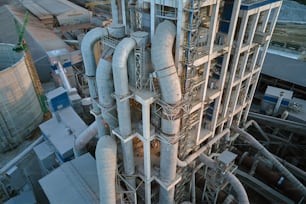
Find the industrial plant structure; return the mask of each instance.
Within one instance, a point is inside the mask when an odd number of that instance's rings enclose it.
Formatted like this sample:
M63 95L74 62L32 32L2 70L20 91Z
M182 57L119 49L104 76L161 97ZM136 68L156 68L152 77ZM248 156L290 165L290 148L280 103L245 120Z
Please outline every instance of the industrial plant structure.
M259 76L282 2L278 0L192 0L188 1L160 0L117 1L113 0L111 4L112 16L112 25L103 28L97 27L89 31L82 40L81 51L92 104L91 114L95 116L95 121L87 127L70 106L72 90L66 78L63 88L59 88L46 95L53 118L41 124L40 128L46 140L52 143L59 162L58 166L50 165L50 156L42 158L42 154L46 155L46 146L34 149L48 174L38 181L49 202L54 203L162 203L250 203L245 189L235 174L239 172L240 177L248 174L238 169L246 169L250 175L266 174L271 176L270 184L277 185L268 193L270 202L302 203L306 193L305 186L297 179L261 144L245 130L251 125L257 124L247 119ZM94 49L96 42L101 44L100 58L96 64ZM244 148L239 149L234 145L238 142L248 144L250 154L243 153ZM94 143L95 160L87 153L89 141ZM254 154L273 167L273 171L253 158ZM61 72L61 61L54 64ZM278 111L277 104L274 111Z

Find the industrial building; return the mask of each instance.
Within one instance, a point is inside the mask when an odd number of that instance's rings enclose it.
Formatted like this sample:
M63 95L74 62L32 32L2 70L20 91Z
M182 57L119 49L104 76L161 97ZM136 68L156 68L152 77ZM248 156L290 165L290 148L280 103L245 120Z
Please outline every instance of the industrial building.
M269 144L259 142L248 129L253 127L265 142L271 142L270 136L253 120L247 120L266 54L282 4L282 0L192 0L188 1L160 0L102 1L95 4L105 6L111 14L111 24L95 26L90 22L92 13L66 0L48 1L23 0L23 9L7 6L3 7L0 16L14 16L26 9L32 12L25 38L30 47L37 43L41 49L42 58L32 53L35 66L42 59L48 62L43 64L50 67L39 70L36 78L53 78L57 87L43 94L35 84L31 73L19 73L28 69L28 51L15 53L13 44L0 44L0 127L0 151L4 152L13 149L25 140L28 134L38 127L42 135L0 168L0 201L8 203L147 203L265 203L303 203L306 195L305 180L299 177L306 174L296 166L293 174L268 150ZM270 108L273 116L283 113L292 98L292 94L270 86L264 95L262 106ZM62 40L56 35L48 31L47 27L55 29L64 36L78 36L76 40ZM40 35L34 39L38 24L44 24ZM82 115L94 115L94 121L87 123ZM43 121L42 117L47 115L43 105L47 106L51 116ZM75 45L80 50L74 50L63 42ZM52 44L41 34L52 36ZM20 116L19 108L23 109L24 115ZM274 136L280 131L275 128ZM302 130L306 127L298 126ZM16 133L11 130L21 131Z

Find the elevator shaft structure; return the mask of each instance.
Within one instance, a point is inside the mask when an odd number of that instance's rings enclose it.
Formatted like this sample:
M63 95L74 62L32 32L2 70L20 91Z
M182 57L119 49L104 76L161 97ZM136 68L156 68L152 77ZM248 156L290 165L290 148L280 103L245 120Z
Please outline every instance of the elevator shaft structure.
M204 0L179 1L171 0L135 0L131 1L112 1L113 23L109 28L96 28L86 35L82 43L82 52L93 105L92 113L97 117L94 126L100 139L97 152L98 173L105 183L117 184L106 187L100 183L101 199L109 194L113 197L100 200L101 203L112 203L116 199L128 203L163 203L198 202L216 203L220 195L230 184L239 197L235 199L240 203L246 203L247 197L242 185L234 175L236 167L233 163L235 155L227 150L231 149L233 137L230 127L242 127L246 121L261 69L282 2L278 0L264 0L260 1ZM107 157L101 156L101 152L112 152L101 142L110 140L118 143L117 163L107 161ZM93 55L93 45L101 41L102 47L100 62L96 65ZM102 169L117 169L117 178L103 175ZM213 161L208 165L199 158L201 154ZM203 197L196 196L195 189L201 189ZM195 182L204 178L205 184ZM93 137L92 133L81 137Z

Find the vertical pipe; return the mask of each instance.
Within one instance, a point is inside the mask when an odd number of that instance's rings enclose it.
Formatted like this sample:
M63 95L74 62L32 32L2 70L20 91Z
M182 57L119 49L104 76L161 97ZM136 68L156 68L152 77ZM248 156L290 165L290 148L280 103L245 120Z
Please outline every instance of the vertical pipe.
M97 170L99 186L100 198L100 203L103 204L112 204L116 203L116 189L115 184L116 186L115 177L116 179L117 150L117 146L116 142L112 137L108 136L102 136L99 140L97 144L96 150L95 152L97 164Z
M129 136L132 132L131 121L131 117L129 99L124 97L126 97L129 95L128 79L127 66L127 61L129 54L133 49L136 45L136 41L130 38L125 38L118 44L115 50L113 57L113 76L115 88L116 101L117 105L118 120L119 124L119 131L122 136L125 137ZM125 173L129 176L133 176L135 172L134 160L133 145L133 141L131 140L126 143L122 142L122 146L124 169ZM130 186L135 186L135 179L129 179Z
M97 42L102 39L103 36L107 36L108 35L108 31L107 30L103 28L98 27L89 31L84 37L82 41L81 48L82 55L85 68L85 73L87 77L90 95L92 100L95 100L97 97L95 81L96 71L96 63L95 61L93 48L96 42ZM99 110L96 104L94 102L93 104L93 108L94 112L99 112Z
M276 104L273 111L273 116L277 115L277 114L279 111L279 109L281 105L282 101L284 97L284 93L282 90L280 93L280 96L279 96Z
M115 102L112 96L112 94L114 91L113 81L112 70L111 62L108 61L102 58L100 58L96 72L96 81L98 96L98 101L102 108L102 114L103 118L107 123L110 127L117 127L117 123L115 119L108 114L107 109L113 106Z
M156 10L155 12L156 6L155 8L155 3L154 1L150 1L150 37L151 43L154 36L155 30L155 14Z
M111 62L108 61L102 58L99 61L96 72L96 79L97 89L99 100L98 98L99 104L103 107L108 108L112 106L114 104L114 100L112 96L110 95L112 94L114 89L113 84L112 69Z
M126 10L126 6L125 2L127 2L125 0L121 0L121 10L122 18L122 22L125 27L125 33L127 33L127 21Z
M107 203L111 204L116 202L115 189L115 183L116 161L117 157L116 156L116 142L112 138L107 136L103 136L105 132L105 129L102 123L102 119L101 112L99 108L95 102L93 104L93 112L95 113L98 132L99 138L100 138L96 148L97 168L98 176L99 180L100 198L100 203ZM102 37L108 35L108 30L101 28L95 28L88 32L84 37L81 46L81 50L83 58L85 69L85 73L88 79L89 90L90 94L92 100L96 100L97 96L95 79L96 75L96 65L95 61L93 48L96 42L102 39Z
M116 1L117 0L112 0L111 2L112 18L112 22L113 24L117 24L119 23L118 8Z
M129 2L130 22L130 31L131 33L136 31L136 7L135 9L136 5L136 2L132 1L130 2Z
M60 62L57 62L57 66L59 70L59 74L62 81L64 87L68 92L68 93L70 92L72 88L68 80L63 67Z
M161 90L161 95L162 99L166 103L170 105L175 105L181 100L182 96L180 82L174 62L173 58L172 49L174 41L176 31L176 27L172 22L168 21L164 21L158 25L155 36L152 40L152 60L153 66L157 74ZM167 184L173 182L176 176L176 167L177 159L178 143L172 144L165 142L161 142L161 150L160 173L160 179ZM180 118L172 119L167 118L167 111L163 109L163 114L161 124L161 128L163 133L169 137L176 137L179 132L180 126ZM160 186L160 203L174 203L174 192L175 188L167 190ZM178 114L173 111L171 114L175 115Z

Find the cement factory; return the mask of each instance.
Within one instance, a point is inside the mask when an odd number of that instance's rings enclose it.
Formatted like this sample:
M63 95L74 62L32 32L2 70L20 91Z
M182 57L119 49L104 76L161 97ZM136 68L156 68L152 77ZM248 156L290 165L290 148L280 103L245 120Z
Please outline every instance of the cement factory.
M79 203L124 204L135 203L154 204L222 203L226 204L271 203L305 203L306 189L306 139L306 89L296 85L288 88L279 85L280 81L269 84L269 78L263 86L261 72L272 36L282 5L282 0L119 0L103 1L31 0L16 0L13 4L0 6L0 21L3 29L0 34L0 204L24 203L29 204L52 203L56 204ZM291 44L281 46L303 49Z

